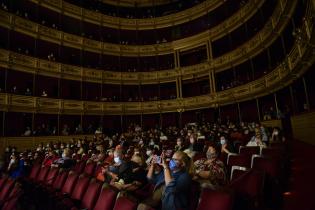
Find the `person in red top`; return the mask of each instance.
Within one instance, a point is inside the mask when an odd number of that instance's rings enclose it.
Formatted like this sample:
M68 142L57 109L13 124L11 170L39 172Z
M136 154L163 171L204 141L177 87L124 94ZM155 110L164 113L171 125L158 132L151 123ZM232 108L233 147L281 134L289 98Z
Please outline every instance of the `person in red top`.
M59 158L56 152L54 151L49 151L44 160L43 163L44 166L51 166L54 161L58 159L59 159Z

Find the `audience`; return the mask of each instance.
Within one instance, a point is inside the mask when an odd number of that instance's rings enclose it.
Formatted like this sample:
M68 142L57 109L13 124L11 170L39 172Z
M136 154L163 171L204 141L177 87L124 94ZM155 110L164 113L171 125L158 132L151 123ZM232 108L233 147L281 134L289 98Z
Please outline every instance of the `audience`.
M265 147L268 142L279 142L283 141L279 128L274 128L272 132L257 123L242 123L238 125L231 122L225 124L216 123L212 124L206 122L202 124L192 123L186 125L182 128L171 126L163 129L155 128L144 129L136 124L131 124L125 133L103 134L102 128L98 128L93 139L72 139L68 142L57 142L39 143L35 150L27 150L20 153L13 147L6 147L2 169L11 177L15 179L26 176L29 169L32 165L37 164L48 167L57 167L66 170L75 170L75 166L82 161L86 163L94 163L96 166L94 178L121 192L137 197L138 191L144 189L148 186L152 186L152 190L147 190L146 195L139 203L137 210L143 210L152 208L159 209L189 209L190 205L191 188L194 181L202 188L209 188L217 190L225 187L228 183L228 176L225 164L219 158L221 153L228 154L235 151L234 143L239 141L243 145ZM265 140L263 135L268 136Z

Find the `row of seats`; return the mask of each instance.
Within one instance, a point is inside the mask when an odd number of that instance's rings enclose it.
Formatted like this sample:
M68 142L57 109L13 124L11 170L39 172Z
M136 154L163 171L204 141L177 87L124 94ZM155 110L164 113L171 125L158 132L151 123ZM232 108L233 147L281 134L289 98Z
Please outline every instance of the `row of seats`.
M15 210L16 208L17 202L20 197L21 196L23 191L22 190L19 184L15 182L15 180L8 178L5 177L1 177L0 180L0 209L5 210Z

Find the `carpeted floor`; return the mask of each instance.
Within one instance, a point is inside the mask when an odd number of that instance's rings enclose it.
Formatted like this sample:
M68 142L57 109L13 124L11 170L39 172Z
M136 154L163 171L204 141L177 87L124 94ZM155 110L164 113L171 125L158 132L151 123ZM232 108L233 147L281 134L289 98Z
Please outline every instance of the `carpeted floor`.
M315 210L315 146L299 141L293 141L291 145L292 158L291 159L291 171L288 188L287 192L284 193L284 210Z

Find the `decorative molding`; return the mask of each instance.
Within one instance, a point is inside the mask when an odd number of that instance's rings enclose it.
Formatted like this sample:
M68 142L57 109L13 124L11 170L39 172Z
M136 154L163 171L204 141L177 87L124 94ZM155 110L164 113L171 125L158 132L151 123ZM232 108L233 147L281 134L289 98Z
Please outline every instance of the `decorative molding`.
M154 18L132 19L110 16L101 13L86 9L80 7L69 3L63 0L28 0L48 9L61 13L70 17L85 21L91 23L111 28L131 30L145 30L163 28L181 24L198 18L209 13L223 4L226 0L207 0L193 7L177 13Z
M314 52L315 47L308 42L314 40L315 35L312 27L311 32L312 36L303 42L296 42L284 62L279 65L271 72L263 77L244 85L227 90L218 92L215 94L211 94L187 98L145 102L128 102L124 103L114 102L95 102L57 99L16 95L0 93L0 111L28 112L43 113L49 113L99 115L124 115L149 114L171 112L177 112L178 109L186 110L190 110L206 108L235 103L252 99L275 92L291 83L304 73L308 69L310 65L305 65L306 61L311 65L315 60ZM305 20L312 26L314 25L311 18Z
M154 56L158 55L171 54L177 49L184 50L190 49L205 44L209 40L215 40L236 29L256 13L266 0L252 0L233 15L218 25L208 30L192 36L171 42L149 45L122 45L103 42L98 41L67 33L41 25L31 21L3 11L0 14L0 26L40 39L46 41L61 45L61 44L78 49L83 49L90 52L108 54L108 55L125 56L132 56L136 57L141 56ZM279 0L284 1L288 0Z
M92 69L52 62L23 55L4 50L0 50L0 66L20 71L31 73L36 73L41 75L67 79L92 82L96 83L117 84L154 84L159 83L174 82L179 75L184 80L190 79L196 77L203 77L209 75L209 70L213 69L217 72L223 71L232 65L237 65L258 54L273 43L282 32L289 21L297 2L296 0L293 1L285 1L289 4L283 11L279 5L278 5L271 18L266 24L262 30L255 35L252 39L245 43L240 47L232 51L212 60L210 63L207 62L187 67L160 71L142 72L122 72L104 71ZM287 14L286 18L281 17L283 13Z

